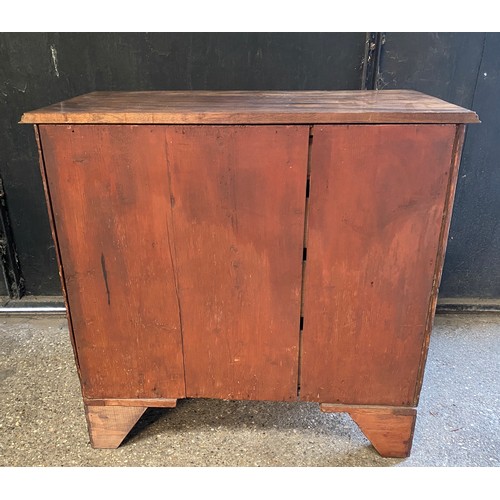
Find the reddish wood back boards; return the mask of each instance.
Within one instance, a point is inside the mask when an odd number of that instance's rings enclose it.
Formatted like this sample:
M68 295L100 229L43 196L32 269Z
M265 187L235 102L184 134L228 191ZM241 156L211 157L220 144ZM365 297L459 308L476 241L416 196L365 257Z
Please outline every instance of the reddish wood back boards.
M301 284L302 240L304 223L304 202L309 128L302 126L197 127L193 126L179 127L164 127L166 135L166 156L170 181L171 223L170 237L173 242L173 259L177 270L179 297L182 315L187 396L238 399L288 400L297 398L297 382Z
M185 396L181 330L172 263L168 258L170 246L167 229L170 210L168 199L169 185L166 168L164 131L154 127L114 126L48 126L40 127L43 151L54 218L81 374L84 396L91 398L176 398Z
M301 398L311 401L352 404L410 405L414 403L417 377L422 353L446 198L456 129L453 125L348 125L344 126L315 126L312 150L308 237L308 257L304 288L304 326L302 343Z
M43 150L65 278L85 396L89 398L177 398L187 396L250 399L290 400L296 398L301 285L302 241L309 127L299 126L217 127L115 126L48 126L41 127Z
M304 325L302 339L300 399L334 403L406 405L414 404L437 258L456 129L455 125L315 125L309 167L311 180L307 240L308 256L304 285L301 291L302 242L308 162L309 126L220 126L42 125L41 138L85 398L178 398L187 396L238 399L294 400L297 396L301 297L302 292Z

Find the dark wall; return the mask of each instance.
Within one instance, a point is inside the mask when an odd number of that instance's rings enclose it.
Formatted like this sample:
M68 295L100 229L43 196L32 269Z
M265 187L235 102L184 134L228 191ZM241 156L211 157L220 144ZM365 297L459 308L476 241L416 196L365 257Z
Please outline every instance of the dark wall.
M159 89L356 89L361 87L365 33L252 33L220 34L216 33L172 34L119 33L91 34L0 34L0 175L4 181L12 227L28 294L61 294L37 162L37 154L32 128L16 124L23 112L94 90ZM470 33L386 33L379 62L378 88L412 88L476 110L483 124L470 126L466 138L440 294L440 298L500 298L500 169L498 165L500 154L500 81L500 34Z
M0 273L0 297L7 296L8 293L6 285ZM2 305L0 301L0 306Z
M79 34L0 34L0 175L4 180L11 223L28 294L60 294L54 251L49 229L38 166L37 150L32 128L17 123L23 112L94 90L205 89L360 89L365 33L316 33L156 34L135 33Z
M411 88L422 91L474 110L478 113L482 123L468 127L458 181L455 203L440 291L440 298L500 298L500 33L387 33L381 56L378 88Z

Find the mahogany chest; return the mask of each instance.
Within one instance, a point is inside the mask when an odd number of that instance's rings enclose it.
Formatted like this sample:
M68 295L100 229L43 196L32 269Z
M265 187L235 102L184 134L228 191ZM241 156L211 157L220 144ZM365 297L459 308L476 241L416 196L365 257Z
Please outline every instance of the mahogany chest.
M43 181L92 445L97 448L116 448L148 406L174 407L178 398L206 398L317 402L325 412L348 412L382 456L402 457L409 454L449 227L465 124L479 121L473 112L414 91L304 91L298 92L162 91L154 92L95 92L24 114L22 123L35 123Z

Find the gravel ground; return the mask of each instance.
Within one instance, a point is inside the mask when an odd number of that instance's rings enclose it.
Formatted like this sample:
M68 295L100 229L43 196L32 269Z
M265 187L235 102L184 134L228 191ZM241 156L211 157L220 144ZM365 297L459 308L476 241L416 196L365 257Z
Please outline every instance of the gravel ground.
M230 466L307 466L311 467L356 466L481 466L499 467L500 460L500 315L483 313L479 315L440 315L436 317L418 413L412 453L408 459L384 459L379 456L348 415L321 413L317 404L246 402L190 399L179 401L176 409L149 409L118 450L95 450L90 447L79 386L65 319L57 316L34 317L0 316L0 466L155 466L159 467Z

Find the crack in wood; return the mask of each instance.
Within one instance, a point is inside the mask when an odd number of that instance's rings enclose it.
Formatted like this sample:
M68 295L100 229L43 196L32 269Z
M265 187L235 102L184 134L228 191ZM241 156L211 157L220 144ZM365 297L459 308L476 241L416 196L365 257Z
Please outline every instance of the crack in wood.
M106 265L105 258L103 253L101 253L101 267L104 281L107 295L107 302L109 306L110 304L110 291L109 287L108 280Z

